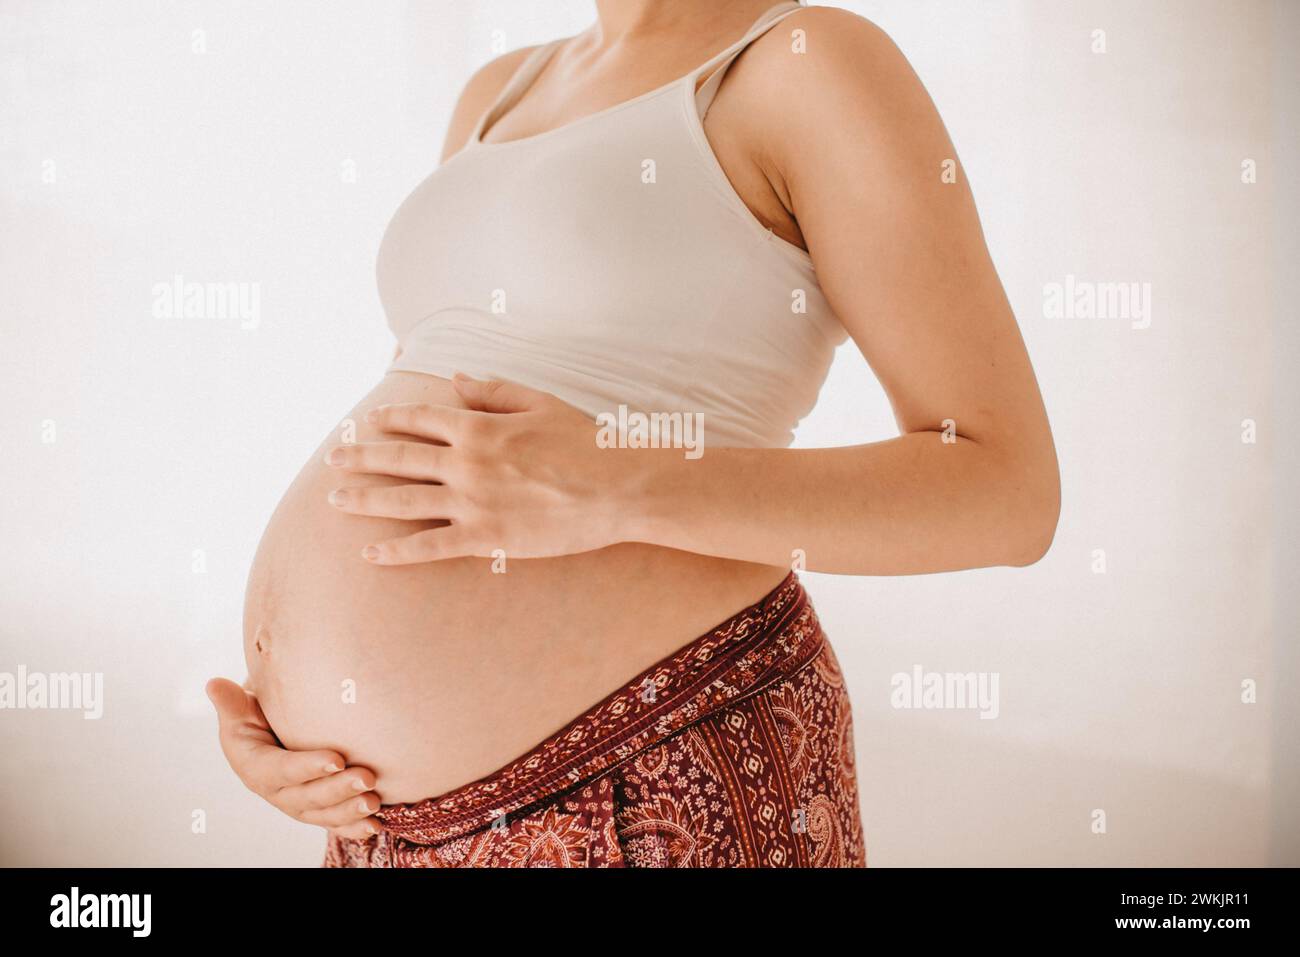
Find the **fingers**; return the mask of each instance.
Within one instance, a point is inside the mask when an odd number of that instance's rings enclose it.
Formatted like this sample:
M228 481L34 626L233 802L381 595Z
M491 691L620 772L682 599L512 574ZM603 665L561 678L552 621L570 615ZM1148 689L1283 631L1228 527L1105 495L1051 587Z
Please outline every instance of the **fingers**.
M250 777L265 791L274 791L298 785L339 772L346 766L340 753L331 750L293 751L274 746L268 745L257 749L249 758Z
M226 756L241 778L245 776L249 754L259 746L277 746L275 737L254 694L226 679L214 678L209 681L205 689L217 712L221 744Z
M218 719L223 729L229 725L253 719L255 715L253 699L241 686L225 678L213 678L208 681L205 687L205 692L217 711Z
M382 803L372 791L375 784L375 775L368 769L354 767L302 784L281 789L269 798L281 810L302 822L334 829L347 829L347 836L363 838L378 831L378 821L372 817Z
M354 810L360 813L360 808L355 799L373 790L376 778L373 772L366 768L352 767L339 772L280 789L276 796L276 803L283 809L296 816L309 811L319 811L350 803ZM366 814L370 813L368 803ZM376 797L375 808L379 804Z
M379 832L381 825L377 818L369 817L355 823L331 829L331 833L342 838L357 840L364 840Z
M394 441L390 442L360 443L335 447L326 455L326 463L341 470L362 473L387 475L423 481L439 481L445 462L447 448L423 443Z
M372 793L367 793L351 799L345 802L324 808L309 808L296 815L302 822L330 828L339 828L365 820L379 810L380 802L377 796Z
M333 829L339 836L362 840L381 829L378 820L372 816L382 803L373 791L376 781L373 771L360 767L344 768L344 757L334 750L288 751L275 744L255 697L233 682L220 678L211 679L205 688L218 713L224 752L243 782L283 812L303 822Z
M436 440L451 446L468 412L454 407L427 403L382 405L366 413L365 421L384 432L409 435Z
M423 520L450 519L451 492L443 485L402 485L387 487L356 487L336 489L330 493L329 500L338 510L351 514L407 520Z
M457 392L470 408L481 412L504 413L520 412L538 408L551 398L549 394L507 380L481 380L472 378L461 373L455 373L452 381Z
M367 547L362 552L363 558L377 565L402 565L420 563L460 557L471 557L478 554L470 537L460 525L450 524L440 528L432 529Z
M329 749L290 751L282 748L276 740L254 696L228 680L219 678L210 680L206 689L218 712L222 750L235 773L254 792L268 798L284 788L300 785L341 771L346 764L341 754ZM373 776L364 778L373 786Z

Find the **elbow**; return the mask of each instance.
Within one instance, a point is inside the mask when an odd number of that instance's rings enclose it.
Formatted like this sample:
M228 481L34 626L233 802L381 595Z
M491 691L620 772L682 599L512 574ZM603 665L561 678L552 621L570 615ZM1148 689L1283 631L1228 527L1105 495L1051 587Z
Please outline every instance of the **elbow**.
M1045 521L1030 534L1026 535L1025 540L1015 558L1008 562L1011 567L1022 568L1027 568L1037 563L1046 557L1054 540L1056 528L1056 522L1053 518L1050 522Z
M1048 554L1056 536L1061 508L1061 493L1059 471L1054 458L1047 466L1035 469L1031 476L1020 475L1020 481L1011 485L1018 490L1013 505L1017 533L1008 565L1019 568L1026 568L1039 562Z

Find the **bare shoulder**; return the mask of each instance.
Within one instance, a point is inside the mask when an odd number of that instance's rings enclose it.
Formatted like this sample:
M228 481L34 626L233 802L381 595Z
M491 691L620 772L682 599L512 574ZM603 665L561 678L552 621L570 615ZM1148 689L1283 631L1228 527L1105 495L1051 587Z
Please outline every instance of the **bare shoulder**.
M818 151L805 149L811 142L831 150L859 151L870 142L876 159L882 159L881 146L904 162L946 147L947 135L928 94L910 63L889 35L873 22L846 10L829 7L809 7L793 13L756 42L740 67L748 73L744 83L756 131L774 154L783 153L792 162Z
M446 160L463 148L478 121L497 98L521 65L539 47L531 46L515 50L493 59L481 67L470 77L458 98L444 143L442 159Z
M916 81L916 76L905 56L887 33L872 21L844 9L813 6L793 13L754 43L755 58L763 61L763 71L772 82L785 87L802 96L812 81L828 86L831 93L842 92L860 86L864 79L888 85L876 88L881 95Z

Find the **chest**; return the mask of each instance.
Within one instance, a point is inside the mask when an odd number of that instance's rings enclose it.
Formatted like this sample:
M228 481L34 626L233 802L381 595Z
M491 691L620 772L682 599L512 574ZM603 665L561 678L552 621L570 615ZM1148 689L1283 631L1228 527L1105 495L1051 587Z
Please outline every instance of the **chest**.
M637 102L649 91L659 90L670 84L663 81L664 76L679 75L663 69L648 72L630 63L589 75L559 68L548 78L549 69L505 113L495 118L479 137L482 144L505 144L545 135ZM725 82L701 124L710 148L734 190L756 221L793 245L804 247L803 237L785 199L788 193L775 170L763 167L756 158L770 152L763 142L764 132L746 119L748 98L754 95L741 77ZM696 89L707 79L703 75L694 81Z

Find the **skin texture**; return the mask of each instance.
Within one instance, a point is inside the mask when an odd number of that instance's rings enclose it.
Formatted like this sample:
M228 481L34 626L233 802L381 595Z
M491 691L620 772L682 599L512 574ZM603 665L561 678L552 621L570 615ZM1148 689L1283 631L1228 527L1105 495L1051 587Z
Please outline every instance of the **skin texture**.
M706 120L706 134L733 186L759 221L812 255L823 291L890 398L901 435L886 442L836 449L709 449L700 460L686 460L679 450L598 450L591 421L551 396L510 383L457 380L454 402L379 401L368 438L331 461L334 509L346 516L384 517L386 524L366 527L365 562L383 572L505 551L510 556L561 556L636 543L742 563L744 568L787 568L797 549L809 570L860 575L916 574L1000 565L1027 566L1045 555L1055 532L1060 496L1057 462L1046 413L1022 339L987 250L969 186L943 124L919 80L890 39L871 23L841 10L812 8L798 11L747 49L734 64ZM600 23L564 45L525 96L483 135L488 143L534 135L636 96L684 74L739 35L770 3L667 1L600 5ZM245 783L297 819L343 827L354 836L369 826L353 797L318 806L343 794L352 770L302 782L305 763L277 746L255 708L239 703L227 682L216 694L225 752ZM528 50L489 63L469 82L453 118L443 158L455 154ZM807 53L791 53L791 30L806 32ZM946 162L956 163L956 183L941 178ZM330 821L319 820L326 807L341 808Z

